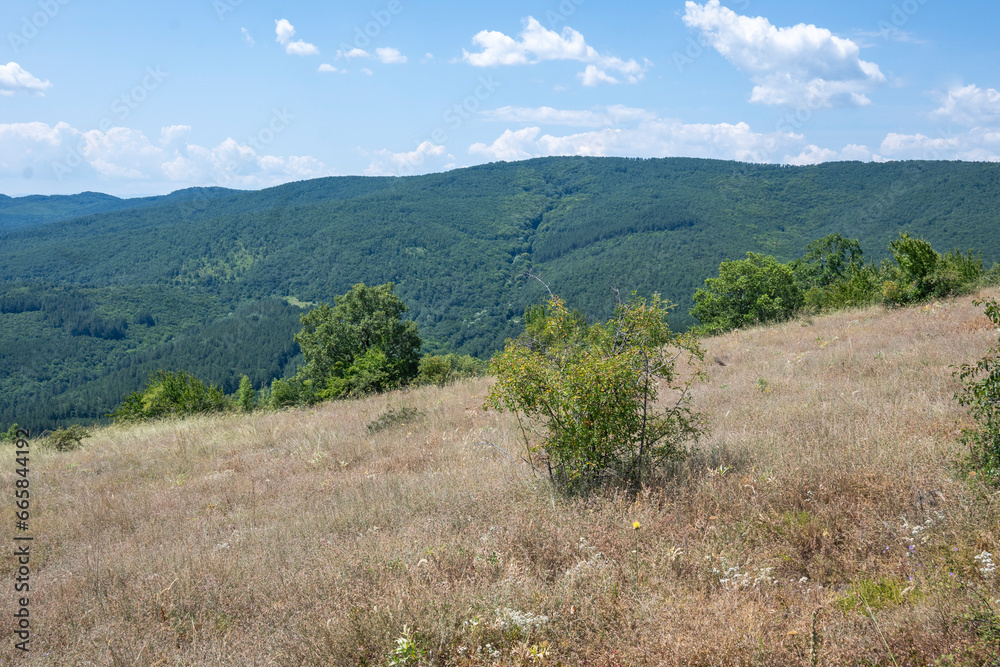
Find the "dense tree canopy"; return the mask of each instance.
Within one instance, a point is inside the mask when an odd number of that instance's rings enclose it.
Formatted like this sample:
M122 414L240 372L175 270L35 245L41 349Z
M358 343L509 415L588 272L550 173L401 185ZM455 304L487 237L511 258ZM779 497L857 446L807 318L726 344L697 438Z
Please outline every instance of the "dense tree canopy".
M803 295L795 280L791 267L780 263L773 257L747 252L747 259L723 262L720 266L718 277L705 280L706 286L695 293L694 300L696 304L690 313L700 321L703 330L707 332L728 330L754 324L762 324L787 319L803 305Z
M335 305L321 304L301 317L303 329L295 336L306 362L300 373L303 380L312 382L321 398L388 390L405 383L417 376L421 343L416 324L402 319L407 309L396 294L392 283L371 287L361 283L354 286L351 291L335 299Z

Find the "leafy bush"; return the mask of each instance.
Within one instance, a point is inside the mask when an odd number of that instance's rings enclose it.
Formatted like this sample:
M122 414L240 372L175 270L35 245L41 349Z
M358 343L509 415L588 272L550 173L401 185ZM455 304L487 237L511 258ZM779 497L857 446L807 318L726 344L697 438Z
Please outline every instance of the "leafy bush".
M781 321L791 318L804 303L802 291L796 282L794 272L790 266L779 263L774 257L748 252L745 260L727 261L720 264L718 277L706 279L704 288L697 290L694 296L695 306L689 313L700 321L700 330L706 333L723 332L749 325Z
M17 423L13 423L6 432L0 434L0 442L7 442L11 443L15 442L18 438L18 431L22 429Z
M272 408L277 409L294 406L309 405L319 402L319 398L312 385L312 381L304 381L298 377L287 379L280 379L276 378L272 381L267 397L267 404Z
M997 345L975 364L963 364L955 373L963 383L963 389L955 395L960 405L968 407L976 425L962 431L962 439L969 449L967 463L973 468L983 473L994 483L1000 482L1000 338ZM985 315L1000 329L1000 304L996 300L976 301L975 305L985 305Z
M237 395L236 400L238 406L241 411L247 413L252 412L255 406L254 403L255 394L248 376L244 374L241 378Z
M418 369L418 375L413 383L424 385L429 384L444 386L458 380L473 377L478 377L484 375L488 367L488 363L468 355L447 354L449 355L427 355L421 358Z
M890 305L903 305L925 299L947 296L972 288L984 276L982 260L970 251L964 255L957 250L943 255L935 251L926 240L911 237L908 233L900 233L900 237L889 244L897 266L884 268L885 279L883 293L884 301Z
M220 412L230 409L231 403L222 390L212 385L205 385L202 381L185 371L169 372L161 370L151 375L146 388L129 395L110 417L117 423L151 420L171 416L181 416L214 412Z
M689 389L700 373L681 379L674 365L682 357L693 363L704 355L693 337L672 334L665 321L670 306L656 295L649 301L634 296L628 303L619 304L613 317L605 324L588 325L552 296L542 317L538 311L527 313L528 329L491 360L490 371L498 377L487 398L487 406L513 412L541 430L537 446L523 430L530 456L543 460L551 480L563 491L581 491L608 482L636 489L664 464L684 457L684 444L702 434L701 417L691 411ZM667 407L656 407L661 392L669 398Z
M91 434L85 429L78 425L72 425L66 428L57 430L48 437L46 444L61 452L71 451L78 449L82 446L83 439L91 437Z

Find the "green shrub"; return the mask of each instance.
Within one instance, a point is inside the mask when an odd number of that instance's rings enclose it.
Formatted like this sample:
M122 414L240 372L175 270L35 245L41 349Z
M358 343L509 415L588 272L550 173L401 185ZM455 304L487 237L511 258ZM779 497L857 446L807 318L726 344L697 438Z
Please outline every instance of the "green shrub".
M700 322L700 330L705 333L718 333L750 325L781 321L791 318L805 302L791 266L779 263L774 257L748 252L745 260L727 261L720 264L718 277L706 279L704 288L697 290L693 298L696 305L689 312Z
M109 415L117 423L151 420L171 416L180 416L225 411L231 408L231 403L222 390L212 385L206 385L191 374L184 371L173 372L159 371L150 375L150 380L144 390L134 392L125 399L115 412Z
M298 377L286 379L273 379L269 390L266 404L275 409L295 406L310 405L317 403L320 399L312 386L312 382L308 380L304 381Z
M834 605L844 613L855 611L866 615L870 612L886 607L900 604L903 599L903 592L904 588L901 582L892 578L884 578L877 580L865 578L856 581L851 585L846 593L834 602Z
M255 394L250 381L247 375L243 375L241 378L236 400L238 406L241 411L247 413L253 411Z
M82 441L86 438L91 437L91 434L81 426L77 425L72 425L66 428L57 430L48 437L46 444L61 452L76 450L82 447Z
M16 422L10 426L6 432L0 434L0 442L11 443L15 442L18 438L18 431L22 429Z
M488 363L467 355L447 354L449 355L427 355L421 358L418 369L418 374L414 384L426 385L430 384L444 386L458 380L473 377L478 377L484 375L488 367Z
M994 483L1000 482L1000 338L997 346L987 351L986 355L975 364L964 364L954 373L962 381L963 389L955 395L960 405L967 406L976 423L973 427L962 430L962 441L968 448L967 465L983 474ZM974 301L977 306L985 305L985 315L1000 329L1000 304L996 300Z
M551 480L563 491L575 492L608 483L635 489L665 464L685 456L685 444L702 434L701 418L690 410L689 388L700 375L697 371L687 381L678 377L676 360L699 361L704 354L693 337L672 334L665 321L670 306L656 295L649 301L634 296L628 303L619 304L613 317L605 324L587 325L555 296L549 301L543 318L536 312L527 325L527 331L515 340L508 340L505 349L493 358L490 369L497 378L487 397L487 407L515 412L529 427L540 426L540 444L534 445L524 429L529 455L544 462ZM667 407L656 406L661 392L671 397Z

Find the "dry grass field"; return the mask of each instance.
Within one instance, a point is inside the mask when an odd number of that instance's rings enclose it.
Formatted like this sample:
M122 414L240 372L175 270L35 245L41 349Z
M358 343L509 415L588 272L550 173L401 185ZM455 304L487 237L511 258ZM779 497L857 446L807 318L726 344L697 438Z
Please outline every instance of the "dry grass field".
M34 451L32 457L32 641L28 657L12 650L14 560L0 560L1 662L38 665L679 665L991 665L1000 653L1000 591L983 552L1000 555L997 495L955 472L963 414L952 398L958 386L950 366L977 360L999 336L969 297L895 311L872 308L707 339L709 382L698 386L694 404L710 417L710 431L671 477L637 495L562 499L488 443L517 453L519 435L514 418L481 409L489 379L290 411L102 428L76 452ZM13 449L5 448L3 469L5 555L13 550ZM419 410L417 417L372 433L367 427L390 409Z

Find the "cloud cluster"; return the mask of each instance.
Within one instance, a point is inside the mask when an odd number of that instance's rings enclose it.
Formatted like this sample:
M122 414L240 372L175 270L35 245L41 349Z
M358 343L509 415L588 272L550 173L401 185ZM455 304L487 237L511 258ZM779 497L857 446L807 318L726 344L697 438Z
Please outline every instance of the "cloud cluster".
M23 92L44 95L44 91L51 87L51 83L47 81L42 81L28 72L16 62L10 62L6 65L0 65L0 95L11 96Z
M833 106L863 106L872 103L866 94L887 81L877 64L860 59L860 47L853 41L833 35L829 30L806 24L777 28L764 18L743 16L719 4L719 0L709 0L703 5L688 0L685 4L684 24L701 31L703 40L739 69L749 73L755 85L750 96L751 102L773 105L807 105L813 108Z
M319 55L319 50L315 45L302 41L304 40L291 41L297 31L288 20L283 18L275 21L276 25L276 41L285 48L287 54L300 56Z
M974 84L949 90L943 97L941 106L933 112L933 116L971 127L990 126L995 127L1000 126L1000 92L995 89L982 89Z
M474 54L463 49L462 61L477 67L491 67L535 64L546 61L566 60L586 63L587 67L578 75L584 85L595 86L603 83L614 84L622 82L637 83L643 79L649 63L641 65L633 59L627 61L614 57L603 55L587 44L581 33L566 26L562 33L547 29L531 16L524 20L524 27L517 40L499 31L481 31L473 37L473 42L483 50Z
M476 143L469 147L470 154L486 159L511 161L546 156L564 155L660 157L677 156L729 159L754 162L776 162L789 152L801 150L805 144L803 136L790 132L759 133L753 131L747 123L687 124L673 118L662 118L651 112L623 107L609 107L602 111L561 111L545 107L534 109L515 109L509 107L492 112L494 117L533 119L554 124L601 128L573 134L543 133L540 126L530 126L515 130L508 129L490 144Z
M183 125L165 127L154 141L140 131L123 127L114 127L105 132L97 130L81 131L62 121L53 126L40 122L0 124L0 146L4 147L0 161L0 176L20 177L27 172L39 180L113 182L119 187L128 187L127 183L168 184L179 188L195 185L220 185L226 187L256 189L291 181L330 175L330 170L315 158L307 156L278 157L264 154L259 146L246 145L229 138L210 148L188 142L191 128Z
M454 156L447 153L445 146L432 143L431 141L423 141L414 151L395 153L384 149L372 154L363 153L372 157L372 161L364 173L370 176L402 176L411 175L433 171L435 167L441 169L453 168L454 164L439 165L443 159L454 160ZM435 162L433 167L428 162Z
M376 59L384 64L406 64L409 59L396 48L386 47L382 47L376 48L374 54L367 51L361 48L355 47L347 51L339 50L337 53L337 59L344 59L349 61L355 59Z

